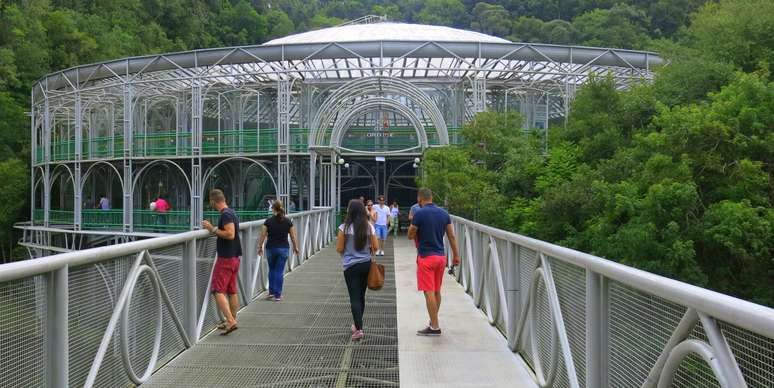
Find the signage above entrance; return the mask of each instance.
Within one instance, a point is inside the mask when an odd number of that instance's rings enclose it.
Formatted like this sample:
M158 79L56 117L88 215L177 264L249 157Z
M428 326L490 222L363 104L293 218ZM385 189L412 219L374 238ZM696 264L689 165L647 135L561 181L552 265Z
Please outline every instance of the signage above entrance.
M414 127L395 127L383 128L365 127L352 127L343 135L341 146L347 149L359 151L376 152L394 152L396 151L415 148L419 146L419 140Z
M392 132L384 132L380 131L378 132L368 132L364 135L367 137L376 138L390 138L396 135Z

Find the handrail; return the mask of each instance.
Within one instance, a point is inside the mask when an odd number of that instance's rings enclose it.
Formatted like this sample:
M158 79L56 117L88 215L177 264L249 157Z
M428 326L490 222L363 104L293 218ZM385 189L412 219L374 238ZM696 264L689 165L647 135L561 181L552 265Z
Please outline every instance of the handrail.
M720 386L724 388L738 388L774 385L774 309L763 306L627 266L599 257L453 216L452 220L462 258L456 277L491 323L503 332L511 349L519 353L533 370L533 378L539 387L558 385L579 388L584 380L587 387L619 387L667 388L676 380L683 386Z
M523 246L547 254L553 258L587 269L611 279L682 305L690 306L707 313L715 317L767 337L774 338L774 309L693 285L638 269L575 250L488 226L456 216L451 216L454 221L466 224L493 237L518 243Z
M134 254L146 250L153 250L183 243L187 241L205 238L211 235L208 231L201 230L185 232L115 245L94 248L10 263L0 265L0 282L5 282L46 273L60 269L66 266L76 266L100 262L114 258ZM262 225L265 219L240 223L240 231ZM287 215L291 219L301 217L308 214L326 211L328 209L319 209Z
M216 260L216 238L205 230L186 232L0 265L0 313L14 317L16 324L4 326L4 337L14 341L0 341L0 355L16 355L0 364L0 386L44 386L55 387L82 386L86 387L139 385L145 382L157 367L198 342L202 337L215 328L220 319L210 294L210 282ZM243 253L237 277L239 306L248 305L266 289L268 275L265 261L258 254L257 244L263 220L240 223L239 234ZM292 271L333 240L333 208L315 208L309 211L289 214L295 223L299 252L289 256L286 271ZM142 363L136 370L139 355ZM51 243L43 240L42 248Z

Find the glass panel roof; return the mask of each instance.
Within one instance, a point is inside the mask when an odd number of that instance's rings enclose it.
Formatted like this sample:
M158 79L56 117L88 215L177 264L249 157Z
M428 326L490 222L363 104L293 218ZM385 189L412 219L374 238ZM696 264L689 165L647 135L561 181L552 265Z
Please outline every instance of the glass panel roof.
M424 41L459 42L511 43L508 40L477 32L463 30L442 26L386 22L369 24L357 24L327 28L288 36L272 40L263 45L307 43L354 42L363 41Z

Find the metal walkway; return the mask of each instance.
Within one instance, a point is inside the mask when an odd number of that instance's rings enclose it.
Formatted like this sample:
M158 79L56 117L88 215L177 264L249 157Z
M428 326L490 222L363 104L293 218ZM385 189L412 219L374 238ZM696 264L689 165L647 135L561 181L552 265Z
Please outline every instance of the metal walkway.
M342 273L340 257L331 244L285 277L282 303L257 299L238 314L239 329L225 337L213 332L191 349L184 352L156 372L143 387L264 387L391 387L399 384L395 276L392 243L385 250L386 255L377 259L386 266L386 286L380 291L368 291L364 321L366 337L358 343L351 343L349 329L352 322L348 295Z
M439 313L439 322L444 334L439 337L420 337L414 333L427 323L427 315L423 294L417 290L415 255L416 251L413 243L403 236L394 242L395 260L395 273L398 302L398 333L401 388L435 388L458 387L497 388L503 387L520 388L538 388L523 360L509 349L505 337L489 323L484 313L476 307L472 298L454 278L448 274L444 276L442 291L442 306Z
M349 342L351 315L338 254L330 246L333 234L333 210L322 208L290 215L297 227L303 253L293 260L281 304L256 299L239 314L240 329L225 338L210 332L218 319L206 290L215 252L215 238L206 231L200 230L0 265L0 349L0 387L124 387L140 385L186 387L298 387L313 388L398 386L423 388L472 386L533 388L537 385L556 387L673 387L774 388L774 310L587 254L452 216L462 260L452 276L446 275L440 317L443 337L417 337L414 333L428 322L422 294L416 291L416 249L403 237L390 242L382 262L388 266L386 289L367 293L364 341L354 344ZM265 270L254 253L261 220L240 224L244 251L240 295L251 301L264 290Z

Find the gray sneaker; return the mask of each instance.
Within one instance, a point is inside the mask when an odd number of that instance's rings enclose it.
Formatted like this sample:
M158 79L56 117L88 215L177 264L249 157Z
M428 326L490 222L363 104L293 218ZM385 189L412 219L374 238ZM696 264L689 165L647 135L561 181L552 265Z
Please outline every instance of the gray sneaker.
M433 329L429 326L425 328L425 329L417 331L417 335L422 336L440 336L442 333L441 329Z

